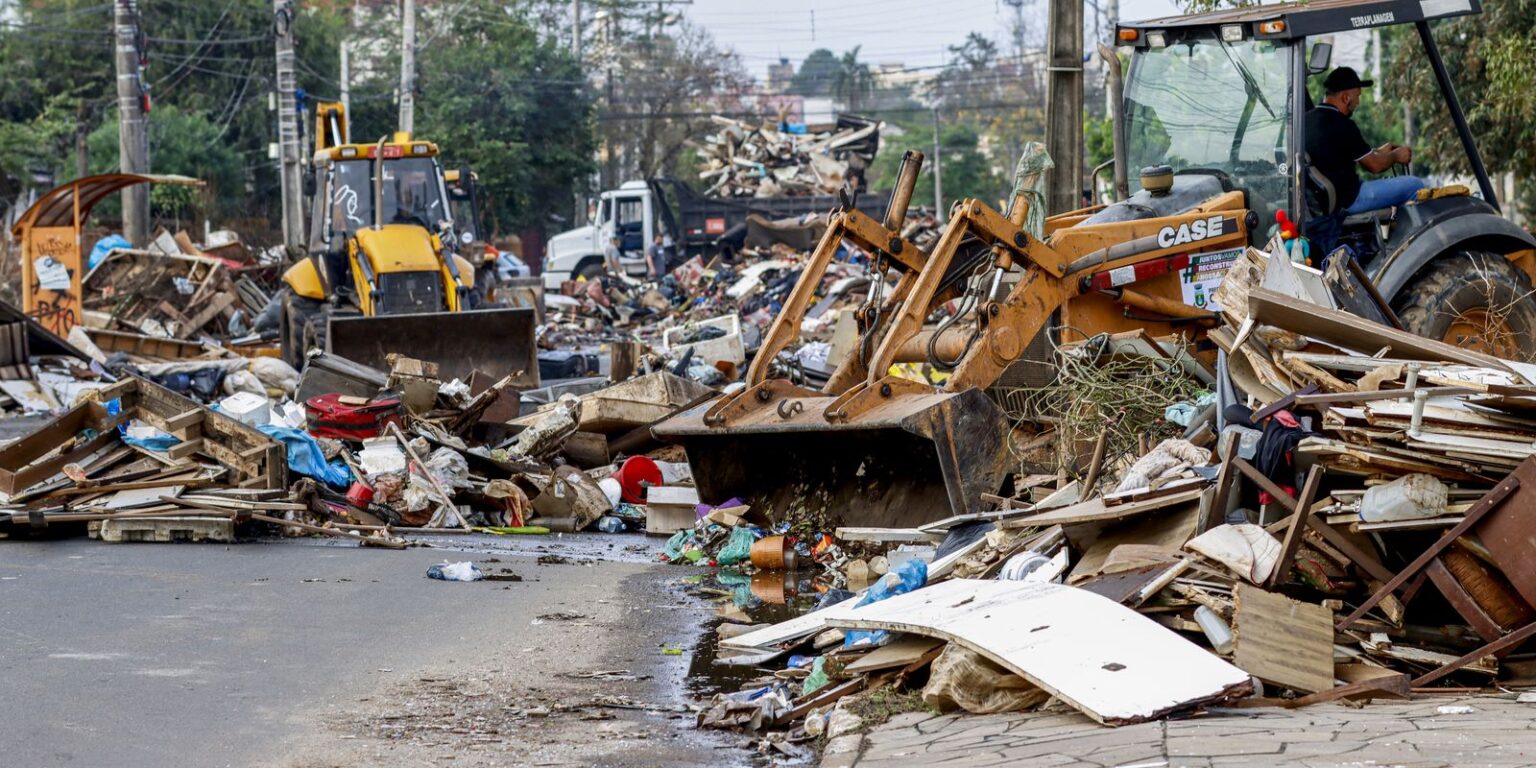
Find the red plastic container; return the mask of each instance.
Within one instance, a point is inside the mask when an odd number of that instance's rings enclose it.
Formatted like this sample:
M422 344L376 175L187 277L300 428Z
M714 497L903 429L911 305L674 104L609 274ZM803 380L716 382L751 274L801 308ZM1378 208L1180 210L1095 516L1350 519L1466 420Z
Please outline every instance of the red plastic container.
M662 485L663 480L660 468L654 461L644 456L634 456L627 459L612 476L620 483L622 501L633 504L646 504L646 487Z

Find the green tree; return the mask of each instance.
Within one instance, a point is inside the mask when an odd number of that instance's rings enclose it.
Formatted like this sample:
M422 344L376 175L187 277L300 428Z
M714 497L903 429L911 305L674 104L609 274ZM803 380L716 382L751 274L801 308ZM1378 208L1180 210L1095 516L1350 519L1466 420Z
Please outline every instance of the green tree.
M151 188L152 215L180 220L201 213L206 216L226 216L238 214L245 178L242 160L237 151L220 140L221 128L198 114L167 106L152 111L155 119L148 123L151 164L156 173L188 176L203 180L207 185L201 189L158 185ZM119 134L115 111L111 111L88 138L92 173L107 173L117 170ZM116 212L115 201L107 201L104 213Z
M546 223L551 215L567 215L582 179L590 172L594 143L592 128L594 98L572 53L532 26L524 12L494 0L466 0L452 11L427 20L422 39L432 43L419 47L417 67L416 134L439 145L445 165L472 167L487 193L488 222L502 234ZM387 125L395 123L392 110Z
M862 104L866 104L874 90L874 80L872 72L866 63L860 61L858 57L862 46L857 46L841 55L833 81L832 96L850 112L857 112Z
M802 63L791 80L788 93L805 96L825 96L831 92L836 75L841 68L841 60L829 49L816 49L810 53Z
M1483 4L1483 14L1434 23L1434 33L1481 155L1491 174L1513 172L1523 185L1521 198L1513 202L1526 216L1536 216L1536 132L1536 52L1531 43L1536 37L1536 0L1499 0ZM1413 113L1415 163L1444 174L1468 174L1472 171L1414 30L1402 28L1384 51L1389 57L1387 89L1398 97L1390 102L1399 114L1404 101Z
M951 124L941 127L942 181L946 204L962 198L973 197L997 204L1006 196L1012 176L1000 173L994 163L980 150L981 135L975 126L967 124ZM886 192L893 187L902 156L908 150L922 151L928 157L912 200L914 206L934 206L932 174L934 166L931 125L915 121L899 124L900 135L887 134L873 167L871 187Z

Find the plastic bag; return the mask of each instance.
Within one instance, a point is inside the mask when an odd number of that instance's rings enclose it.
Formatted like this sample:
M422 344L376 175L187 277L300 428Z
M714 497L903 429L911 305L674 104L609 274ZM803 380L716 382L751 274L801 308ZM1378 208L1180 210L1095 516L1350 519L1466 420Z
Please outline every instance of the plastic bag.
M300 378L300 373L290 365L281 359L268 357L257 357L251 359L249 371L265 386L281 390L291 398L297 390Z
M299 474L318 479L333 487L345 488L351 483L351 472L343 462L327 463L319 443L308 432L269 424L258 427L260 431L285 445L288 468Z
M751 547L758 537L754 529L746 526L739 526L733 529L726 543L720 550L715 559L719 565L732 565L749 560Z
M483 574L473 562L465 561L454 563L445 562L429 567L427 574L429 578L448 581L460 581L469 582L483 579Z
M683 558L683 554L687 546L693 542L694 532L691 528L678 531L667 540L663 547L662 554L669 562L676 562Z
M926 583L927 571L927 564L920 560L912 559L905 562L884 576L867 590L855 607L866 605L921 588ZM885 630L852 630L847 633L844 643L845 648L872 646L883 644L890 634Z
M110 234L97 241L88 255L87 269L93 269L104 260L110 251L114 249L132 249L132 243L120 234Z
M810 673L802 682L801 697L806 696L830 684L831 680L825 669L825 656L817 656L812 664Z

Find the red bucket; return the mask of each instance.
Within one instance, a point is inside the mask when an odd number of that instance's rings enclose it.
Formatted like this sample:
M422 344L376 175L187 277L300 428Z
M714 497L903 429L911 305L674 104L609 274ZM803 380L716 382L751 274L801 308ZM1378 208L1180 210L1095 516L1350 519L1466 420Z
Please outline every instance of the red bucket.
M660 468L654 461L644 456L634 456L627 459L612 476L620 483L622 501L633 504L644 504L646 500L646 487L662 485L663 480Z

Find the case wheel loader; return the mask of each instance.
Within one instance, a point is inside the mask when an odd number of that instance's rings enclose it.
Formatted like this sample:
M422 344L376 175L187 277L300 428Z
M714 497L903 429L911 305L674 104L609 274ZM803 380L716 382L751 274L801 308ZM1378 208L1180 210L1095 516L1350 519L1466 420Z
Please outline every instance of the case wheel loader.
M1178 274L1199 262L1227 259L1268 240L1277 209L1295 221L1334 223L1358 246L1353 255L1411 330L1467 346L1466 327L1482 318L1507 323L1508 336L1526 355L1536 350L1536 305L1529 286L1536 241L1497 214L1497 203L1428 27L1429 19L1481 11L1476 1L1434 7L1412 0L1323 0L1306 4L1263 6L1120 26L1117 39L1133 48L1123 116L1130 167L1149 169L1138 190L1123 201L1060 214L1026 227L1043 202L1038 183L1050 160L1025 154L1006 213L976 199L959 200L932 251L924 255L898 235L922 156L906 156L885 218L878 222L846 205L832 212L826 232L749 368L745 387L656 425L655 435L684 445L701 498L711 502L738 496L774 518L818 519L823 525L910 527L975 509L982 493L999 491L1008 463L1008 420L987 392L1043 331L1064 342L1142 328L1154 335L1209 329L1221 322L1200 296L1188 296ZM1415 202L1358 219L1330 208L1310 186L1303 130L1308 76L1327 68L1307 55L1308 36L1390 23L1415 23L1482 192L1481 200L1453 188L1430 191ZM870 296L857 311L859 342L819 392L768 375L778 353L795 340L828 263L844 239L873 254ZM933 387L889 374L893 363L925 361L952 372L944 386ZM934 330L923 326L942 304L958 297L968 332L947 321Z
M519 389L539 386L534 332L537 321L533 308L475 310L475 265L456 252L459 244L436 145L400 132L371 144L347 144L345 116L339 105L325 105L317 111L314 193L307 257L290 266L282 278L287 288L279 327L284 358L299 368L309 350L320 349L372 367L385 368L388 353L439 362L442 377L466 380L477 370L496 378L518 373L512 385Z

